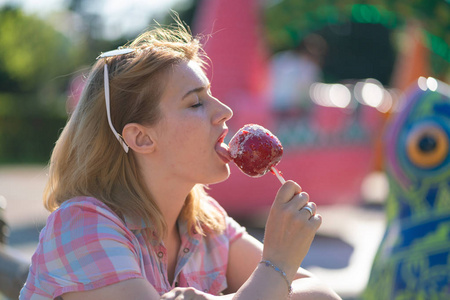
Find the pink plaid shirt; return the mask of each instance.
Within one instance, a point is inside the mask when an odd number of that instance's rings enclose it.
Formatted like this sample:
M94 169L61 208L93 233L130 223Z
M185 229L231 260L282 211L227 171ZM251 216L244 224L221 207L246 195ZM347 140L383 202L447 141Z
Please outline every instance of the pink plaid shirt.
M176 287L192 287L212 294L217 295L227 287L226 275L229 245L244 233L245 229L227 215L217 202L211 198L204 200L209 201L221 211L226 219L226 229L223 234L213 234L188 236L186 223L178 222L181 238L181 246L178 256L174 283L169 283L167 276L167 252L163 243L159 243L154 237L148 237L143 230L142 222L135 222L126 218L125 223L103 203L93 198L85 197L78 197L65 202L61 207L50 215L44 228L40 234L40 240L36 251L32 258L32 262L27 280L20 294L20 299L53 299L67 292L82 291L99 288L132 278L146 278L161 295Z

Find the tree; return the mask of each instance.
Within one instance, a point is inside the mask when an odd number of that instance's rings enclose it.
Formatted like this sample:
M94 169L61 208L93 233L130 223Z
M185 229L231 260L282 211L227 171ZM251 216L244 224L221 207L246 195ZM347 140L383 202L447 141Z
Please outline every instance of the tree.
M65 109L66 87L75 64L73 57L76 50L68 38L37 17L25 15L19 8L6 7L0 10L0 43L1 47L0 56L0 162L39 161L45 161L49 156L52 147L57 137L58 130L62 127L66 119Z
M2 47L0 54L0 88L2 92L23 93L34 93L49 84L49 80L54 79L55 76L61 76L73 68L73 62L71 58L73 54L70 41L64 36L43 21L33 16L27 16L21 10L14 8L6 7L0 11L0 43ZM60 87L65 85L64 80L54 80L50 84Z
M440 0L368 0L364 1L342 0L318 0L312 1L283 0L277 1L275 5L269 6L265 9L265 23L268 44L274 52L295 48L306 35L312 32L323 31L330 36L331 32L342 29L342 26L371 27L375 28L382 26L393 34L397 28L401 28L408 20L417 20L422 22L426 39L425 43L431 52L430 62L436 76L444 77L449 75L450 52L449 48L450 40L450 6L448 1Z

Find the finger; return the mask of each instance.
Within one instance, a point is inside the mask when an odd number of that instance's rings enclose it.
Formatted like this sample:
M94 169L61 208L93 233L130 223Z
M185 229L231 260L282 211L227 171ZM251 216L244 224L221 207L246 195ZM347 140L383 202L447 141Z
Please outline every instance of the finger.
M290 180L288 180L281 186L275 198L274 204L283 204L289 202L296 194L300 194L302 191L301 187L296 183Z
M302 192L299 194L294 195L294 196L290 202L294 205L296 210L299 210L305 206L309 201L309 194L305 192Z
M303 206L300 210L300 214L304 215L309 219L313 218L315 216L317 208L316 204L313 202L308 202L307 204Z
M161 296L160 300L166 300L173 299L175 298L175 294L171 291L171 292L166 293Z
M320 226L322 223L322 216L320 214L316 213L314 216L309 219L308 224L309 222L316 232L317 230Z
M176 288L162 295L160 299L163 300L167 300L171 299L173 300L180 299L179 296L183 296L183 294L180 288Z

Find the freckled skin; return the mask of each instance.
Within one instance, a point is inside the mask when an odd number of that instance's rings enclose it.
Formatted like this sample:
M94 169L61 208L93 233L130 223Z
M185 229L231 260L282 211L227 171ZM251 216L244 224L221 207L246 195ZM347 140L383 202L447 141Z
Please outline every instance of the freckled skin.
M283 152L283 148L280 141L269 131L261 126L253 124L247 124L234 135L229 144L230 149L230 153L236 165L240 168L242 172L251 177L259 177L269 172L271 167L276 165L280 162Z

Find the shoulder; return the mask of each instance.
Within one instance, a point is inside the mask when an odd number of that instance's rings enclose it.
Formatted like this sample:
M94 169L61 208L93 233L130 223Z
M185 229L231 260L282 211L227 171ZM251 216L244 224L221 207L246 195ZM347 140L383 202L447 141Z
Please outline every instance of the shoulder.
M41 234L41 238L43 241L51 239L61 239L68 238L72 239L82 237L104 236L111 235L126 236L130 234L123 221L106 205L102 202L94 198L88 197L76 197L65 202L49 216L46 226Z
M221 214L224 218L228 216L228 215L225 209L212 197L208 195L204 196L203 200L208 206L216 211Z
M105 204L101 201L91 197L77 197L66 201L55 211L49 216L56 221L62 219L66 221L71 220L77 223L81 221L86 222L111 222L116 223L119 225L123 224L123 221Z
M59 214L70 211L76 211L90 213L88 212L93 212L105 215L113 214L116 218L118 216L105 204L101 201L95 198L91 197L75 197L64 202L54 213L59 213Z
M230 216L228 214L224 208L219 204L220 203L210 196L206 196L205 200L211 208L215 210L221 215L224 220L225 224L225 229L223 233L228 239L230 243L242 236L246 231L246 228L242 226L235 220Z
M39 292L51 294L53 298L67 292L88 290L101 287L131 278L138 278L142 277L140 269L140 258L139 245L134 235L117 215L102 202L94 198L78 197L67 201L49 216L47 223L41 232L38 246L33 256L26 288L32 292Z

